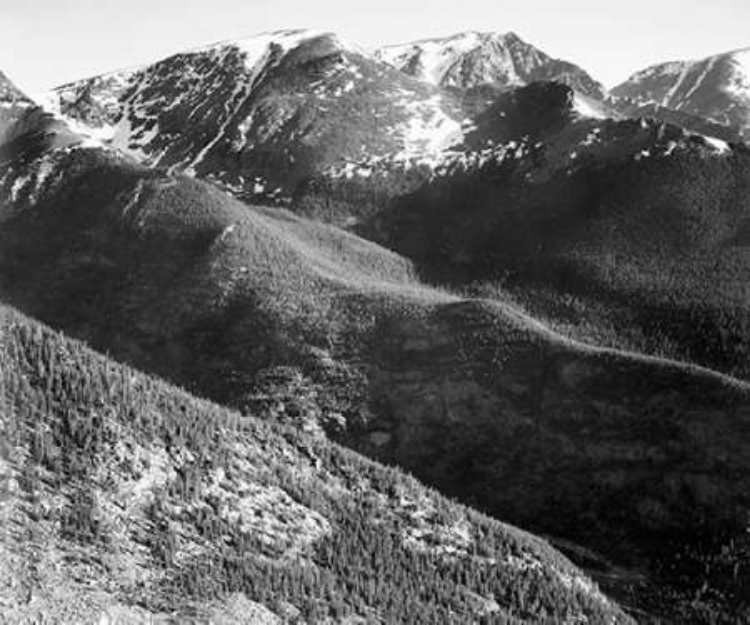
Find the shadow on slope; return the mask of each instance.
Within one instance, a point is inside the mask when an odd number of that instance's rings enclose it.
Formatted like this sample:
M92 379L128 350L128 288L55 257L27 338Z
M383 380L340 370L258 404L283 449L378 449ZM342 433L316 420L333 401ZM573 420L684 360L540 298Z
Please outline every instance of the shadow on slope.
M580 543L617 563L648 574L651 579L632 589L637 603L655 612L697 619L706 614L745 614L749 571L744 566L750 472L748 428L750 391L740 382L694 367L584 346L564 339L506 303L459 298L419 284L408 261L359 238L287 213L246 206L204 184L147 171L97 151L76 150L48 156L53 173L38 184L38 173L27 171L16 200L0 214L0 285L10 302L114 355L245 411L323 431L368 455L402 465L434 485L497 516Z
M559 170L535 184L528 184L526 164L513 161L481 171L459 173L439 180L400 200L365 227L366 234L413 260L429 280L456 285L480 282L498 283L535 312L574 332L575 319L582 316L593 327L606 328L607 315L613 320L611 332L576 333L580 337L616 346L634 345L625 336L634 334L636 347L695 362L744 378L748 378L748 301L743 277L750 267L743 235L750 213L750 156L741 148L727 157L707 157L699 153L590 164L572 172ZM578 309L566 304L572 300L580 302Z
M749 269L746 239L750 214L750 153L745 146L693 135L676 126L646 119L618 121L585 117L571 89L552 83L540 83L498 96L493 106L477 117L475 128L466 134L467 151L447 154L440 162L371 161L332 171L301 186L294 206L299 212L342 224L414 261L421 275L430 282L475 294L512 296L562 332L592 342L695 362L744 379L750 377L748 298L743 277Z

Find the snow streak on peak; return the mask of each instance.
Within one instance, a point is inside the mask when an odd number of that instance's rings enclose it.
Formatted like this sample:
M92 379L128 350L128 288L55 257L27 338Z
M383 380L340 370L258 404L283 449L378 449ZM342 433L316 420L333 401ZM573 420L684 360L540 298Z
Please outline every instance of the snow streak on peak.
M427 39L410 43L387 46L375 52L378 58L423 80L435 85L451 86L459 80L453 75L466 55L482 53L483 49L496 56L495 64L500 65L509 78L510 84L522 84L522 80L516 75L513 64L519 57L513 58L511 51L512 46L526 46L514 33L496 33L471 31L442 38ZM535 57L533 61L542 60Z
M418 79L438 86L465 89L489 85L502 88L523 86L538 81L555 81L562 82L588 95L604 98L604 88L580 68L566 61L555 59L523 40L513 32L500 33L471 31L442 38L429 39L381 48L375 53L377 58Z
M91 143L113 148L145 164L217 181L241 194L289 192L298 181L338 158L400 151L406 154L432 153L461 142L464 113L454 99L435 88L417 82L328 32L309 30L269 32L248 38L221 42L177 54L140 70L103 76L58 88L44 98L45 106Z

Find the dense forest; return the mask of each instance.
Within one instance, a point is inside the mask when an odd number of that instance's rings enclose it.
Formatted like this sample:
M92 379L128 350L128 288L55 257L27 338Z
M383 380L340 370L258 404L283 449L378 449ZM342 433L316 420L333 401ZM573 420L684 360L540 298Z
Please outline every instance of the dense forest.
M322 440L230 412L116 364L4 307L0 314L3 498L11 541L3 543L2 568L17 580L16 590L36 598L9 617L23 623L53 603L55 589L45 588L57 560L67 576L60 591L68 594L64 610L105 610L118 603L156 615L169 613L204 618L213 599L238 593L293 622L339 622L354 615L366 622L448 623L471 620L485 623L560 622L628 622L621 612L564 558L543 541L452 503L396 470L381 467ZM26 556L26 565L18 566L15 557Z

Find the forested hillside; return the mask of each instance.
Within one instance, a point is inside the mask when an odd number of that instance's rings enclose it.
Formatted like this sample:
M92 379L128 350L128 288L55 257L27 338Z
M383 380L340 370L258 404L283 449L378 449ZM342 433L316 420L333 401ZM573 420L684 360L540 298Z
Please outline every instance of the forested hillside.
M484 622L488 623L561 622L625 623L630 621L563 557L539 539L449 502L398 471L379 466L321 440L228 411L109 360L5 307L0 307L0 476L3 534L0 550L2 619L10 623L97 623L107 620L136 623L170 620L231 623L331 622L422 623Z

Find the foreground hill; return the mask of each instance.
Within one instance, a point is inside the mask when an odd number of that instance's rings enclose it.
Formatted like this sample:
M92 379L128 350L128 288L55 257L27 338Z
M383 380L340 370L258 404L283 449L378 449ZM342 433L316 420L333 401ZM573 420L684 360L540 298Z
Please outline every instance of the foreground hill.
M108 360L6 308L0 306L0 416L3 537L0 543L0 620L11 623L50 623L151 622L155 619L225 623L351 623L562 622L623 623L630 621L562 556L543 541L445 500L405 475L364 460L329 443L230 412Z
M553 80L565 83L589 97L603 98L605 92L603 86L574 64L552 58L532 45L524 41L514 33L466 32L443 38L426 40L384 47L377 51L377 56L409 75L438 86L463 90L470 90L490 86L501 88L519 87L536 81Z
M362 239L283 211L246 206L207 184L146 169L110 152L77 148L55 151L31 163L15 163L5 171L0 237L0 289L13 304L117 357L244 411L329 436L373 457L404 466L429 483L496 516L587 547L586 560L613 593L651 613L673 615L679 620L746 613L747 571L744 566L750 471L747 432L750 393L744 384L699 368L571 343L506 301L460 297L420 284L410 261Z
M692 61L680 61L661 64L650 67L635 74L612 91L613 95L627 98L643 103L656 103L689 114L734 127L746 139L750 138L750 72L750 48Z
M216 180L242 196L277 200L288 196L298 181L340 159L394 152L430 151L446 147L461 139L462 113L450 97L431 86L412 79L330 34L312 31L280 31L182 53L140 69L106 75L60 87L43 98L45 107L65 119L76 131L110 145L147 164Z

